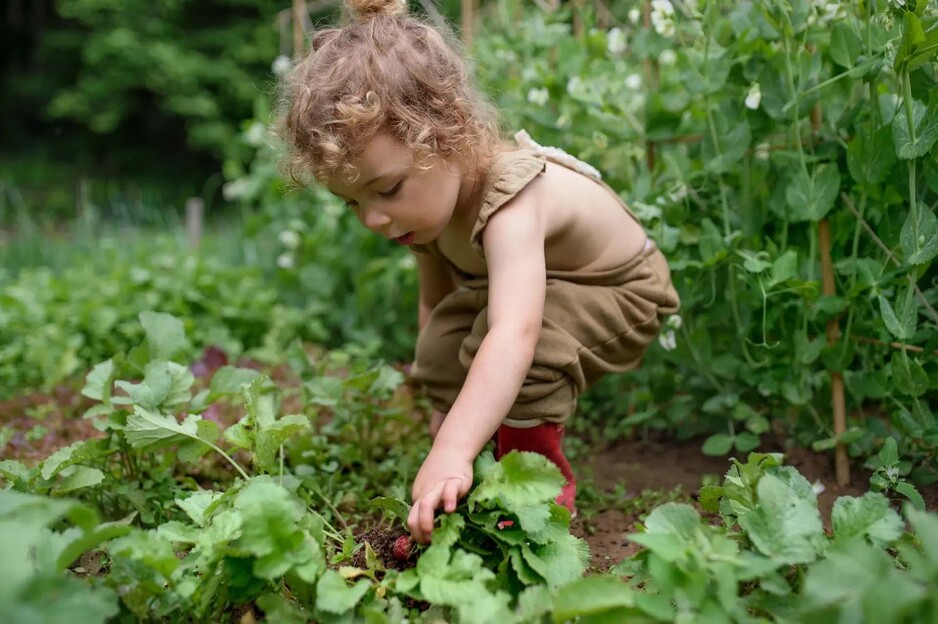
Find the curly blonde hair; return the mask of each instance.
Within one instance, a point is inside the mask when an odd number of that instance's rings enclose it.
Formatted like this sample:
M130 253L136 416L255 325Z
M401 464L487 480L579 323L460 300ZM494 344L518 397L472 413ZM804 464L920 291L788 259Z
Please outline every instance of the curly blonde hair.
M284 77L281 88L278 134L285 140L287 151L280 165L285 177L303 185L309 172L322 183L339 171L353 178L356 174L351 163L378 132L387 132L413 150L416 166L426 168L435 157L475 166L496 151L500 140L495 111L472 86L459 48L433 27L406 13L406 0L346 0L356 19L346 27L323 30L314 35L311 52Z

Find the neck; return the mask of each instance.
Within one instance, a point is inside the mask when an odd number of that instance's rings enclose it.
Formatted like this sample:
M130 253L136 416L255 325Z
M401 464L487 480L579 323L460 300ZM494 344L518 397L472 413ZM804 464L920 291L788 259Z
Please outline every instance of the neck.
M481 194L489 159L464 165L454 215L460 218L474 219L478 211Z

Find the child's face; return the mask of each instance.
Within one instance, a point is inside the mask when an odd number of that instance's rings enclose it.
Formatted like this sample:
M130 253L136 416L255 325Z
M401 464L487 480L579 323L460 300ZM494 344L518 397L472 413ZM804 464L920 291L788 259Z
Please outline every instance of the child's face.
M439 237L450 221L459 204L466 195L466 185L458 168L437 160L429 170L415 169L412 151L389 134L379 133L358 158L352 162L359 175L355 181L350 181L338 172L327 181L329 190L344 200L354 211L359 220L370 230L405 245L429 243Z

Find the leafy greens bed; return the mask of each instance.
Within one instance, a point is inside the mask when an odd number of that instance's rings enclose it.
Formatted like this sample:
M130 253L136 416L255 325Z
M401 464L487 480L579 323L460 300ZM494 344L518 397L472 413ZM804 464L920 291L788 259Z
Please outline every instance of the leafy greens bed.
M100 363L88 377L84 393L99 402L87 412L105 437L74 443L32 467L7 459L0 470L9 488L0 492L0 552L5 582L0 593L0 607L16 622L47 622L77 617L83 621L224 621L245 605L274 622L515 622L826 621L843 618L882 622L930 621L938 611L938 516L906 507L910 531L882 493L840 498L834 506L831 535L825 534L812 485L774 454L751 454L746 462L734 461L722 484L701 490L700 507L670 502L651 511L641 532L629 537L645 548L607 573L584 576L589 562L586 544L569 533L569 511L553 503L563 481L557 469L538 454L512 453L496 463L487 451L476 462L476 485L454 514L440 516L431 546L403 555L408 565L379 553L355 530L370 519L392 534L403 534L402 479L379 456L350 455L362 438L347 438L350 429L370 426L405 432L414 422L403 413L399 373L390 368L358 365L348 356L336 356L344 375L331 374L300 351L294 353L303 388L316 410L281 416L281 391L257 370L221 367L199 391L190 369L174 360L188 347L181 322L169 315L141 314L146 340L129 352ZM211 408L227 402L240 405L236 422L212 415ZM394 458L406 470L415 469L413 448ZM363 494L355 505L343 500L351 490ZM362 488L361 476L386 493ZM332 465L345 453L351 465Z

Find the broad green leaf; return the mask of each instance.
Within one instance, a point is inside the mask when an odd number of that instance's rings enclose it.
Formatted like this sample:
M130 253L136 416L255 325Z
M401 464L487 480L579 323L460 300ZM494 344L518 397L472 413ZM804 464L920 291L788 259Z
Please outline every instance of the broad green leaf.
M150 410L171 410L187 403L191 398L189 390L194 382L194 377L188 368L174 362L162 361L152 362L147 366L143 381L139 384L135 384L125 381L117 381L115 385L126 392L129 397L129 402ZM111 401L116 404L127 404L127 400L120 397L114 397Z
M646 533L676 534L687 540L693 540L701 526L701 517L694 508L687 504L672 502L656 507L648 516L645 522Z
M152 359L172 360L175 355L189 346L182 321L172 315L148 311L140 312L139 319L145 331Z
M584 541L572 535L568 535L563 539L542 545L522 545L522 551L525 561L539 574L544 578L550 588L556 588L580 578L586 570L589 560L589 549Z
M896 388L900 393L915 397L919 397L925 394L929 386L929 379L927 374L917 358L912 358L903 353L894 353L891 359L892 378Z
M702 447L702 451L705 455L720 456L728 454L732 447L733 443L733 438L727 434L714 434L707 438Z
M797 493L794 489L772 474L767 474L760 479L757 486L758 502L755 508L739 518L739 523L759 551L779 563L793 564L813 562L824 539L823 527L817 506Z
M338 615L350 612L361 600L370 588L370 583L366 580L360 580L350 587L340 574L328 568L320 578L317 584L317 592L316 609Z
M292 437L310 428L309 420L304 415L287 415L278 420L268 423L259 420L256 435L256 444L255 461L258 468L266 473L273 473L278 471L277 457L280 446Z
M563 479L559 469L542 455L536 453L512 451L507 454L485 475L469 497L470 507L481 504L488 506L496 503L509 512L516 508L547 503L554 500L560 492Z
M141 563L156 571L166 579L170 579L174 571L179 567L180 561L176 556L171 542L159 536L158 531L142 531L138 530L113 542L108 549L110 556L116 560L125 559Z
M908 340L914 335L917 324L917 304L913 297L912 289L906 289L897 302L900 306L899 312L902 316L897 316L896 312L888 300L882 295L878 296L881 316L886 327L893 336L900 340Z
M305 624L311 620L309 614L299 609L295 603L289 601L277 594L270 593L260 596L256 601L257 605L263 609L265 615L265 619L280 624Z
M841 180L839 170L836 164L822 164L817 167L812 174L799 170L792 178L785 192L791 222L812 221L819 221L825 217L834 205L840 190Z
M919 265L928 263L938 255L938 216L923 203L917 209L914 216L911 210L902 228L900 236L900 243L907 262L912 265Z
M896 491L904 496L919 510L924 511L925 509L925 503L923 498L915 486L907 482L901 482L895 486Z
M124 434L128 442L136 449L149 450L185 442L189 439L198 439L198 432L197 421L202 420L198 416L190 415L181 424L172 416L164 415L137 405L134 409L134 413L129 416Z
M868 136L865 128L860 129L847 148L847 163L850 174L859 184L878 184L885 180L896 161L896 154L893 142L891 130L887 125L876 130L872 136Z
M938 57L938 29L931 28L927 35L920 20L921 11L916 10L915 12L905 11L904 20L901 39L893 63L893 69L899 74L913 71L933 58ZM917 5L924 5L928 0L917 0Z
M835 501L832 512L832 526L835 537L839 539L848 539L856 537L867 537L875 546L886 547L903 535L904 529L903 522L897 513L889 507L889 501L881 494L874 492L868 492L861 497L843 496Z
M916 535L920 541L923 553L932 562L932 565L938 567L938 546L938 515L933 512L927 513L918 509L906 507L905 513L914 530Z
M760 442L759 437L747 431L739 433L734 437L734 445L736 449L743 453L751 451L758 447Z
M789 249L772 263L770 274L771 278L770 285L776 285L797 277L797 250Z
M897 446L895 439L892 437L887 437L884 441L883 446L878 455L880 462L883 467L888 468L896 465L899 460Z
M41 475L43 479L50 479L67 467L79 463L84 463L94 459L97 454L97 450L98 440L81 440L75 442L68 446L57 450L45 459L42 463Z
M100 484L104 479L104 475L99 469L86 466L70 466L61 472L62 479L58 486L53 488L54 494L67 494L71 492Z
M800 610L810 615L816 608L818 617L801 619L797 621L838 621L897 622L896 614L904 613L909 606L924 596L925 589L921 587L907 574L901 574L890 556L881 549L857 540L834 543L827 551L825 558L809 568L804 580L803 603ZM831 619L832 612L843 616Z
M212 491L200 490L191 494L184 498L177 498L173 500L189 517L193 522L199 526L204 526L207 520L206 515L206 511L210 505L221 497L223 493Z
M53 499L48 497L7 490L2 490L0 494L0 519L21 521L29 525L43 527L48 526L62 518L66 518L79 528L89 531L99 525L99 517L97 511L90 507L73 500L65 499Z
M100 401L107 402L110 400L112 384L114 380L115 372L114 364L111 358L94 366L86 377L86 383L81 392L84 396Z
M400 521L406 523L411 509L409 505L399 499L388 497L383 497L379 496L371 500L371 505L390 512Z
M840 66L849 69L855 65L858 57L862 50L862 42L851 26L851 22L844 20L839 20L833 23L831 31L831 41L829 50L832 59Z
M558 624L600 614L618 608L635 606L635 590L613 576L590 576L565 585L556 592L554 601L553 622Z
M213 398L223 395L235 395L240 393L242 386L249 385L262 374L253 369L239 368L231 366L222 366L213 376L210 385L210 391Z
M922 157L927 154L938 139L938 95L931 95L931 103L927 108L915 99L912 104L915 133L915 139L910 135L908 123L904 114L897 115L893 120L893 137L896 153L899 159L908 160ZM938 87L935 92L938 94Z
M722 236L713 221L705 217L701 223L701 233L698 244L700 250L701 258L706 265L712 264L726 255L725 246Z
M761 252L755 253L741 250L737 250L737 254L744 258L743 267L748 273L759 274L770 268L772 265L765 258L769 255L765 252Z

